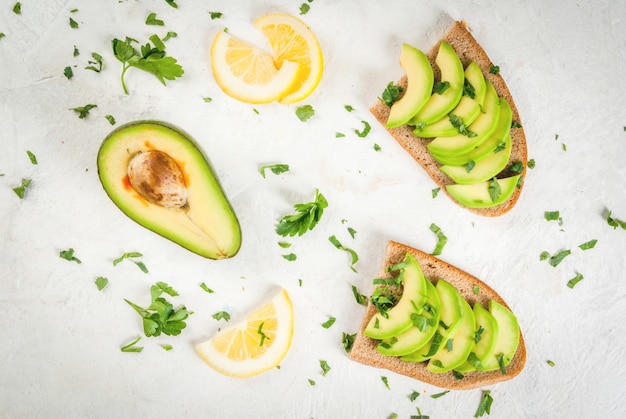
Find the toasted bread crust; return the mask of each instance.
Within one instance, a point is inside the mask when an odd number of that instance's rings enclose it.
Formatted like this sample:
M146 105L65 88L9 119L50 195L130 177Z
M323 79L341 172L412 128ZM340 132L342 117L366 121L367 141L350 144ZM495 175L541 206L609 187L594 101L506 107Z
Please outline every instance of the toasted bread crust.
M351 359L373 367L382 368L446 389L469 389L481 387L512 379L522 371L526 360L526 350L524 341L521 331L518 349L503 375L500 370L483 372L476 371L463 374L465 378L461 379L455 378L452 372L444 373L432 373L426 369L426 363L405 362L396 357L382 355L377 349L377 341L364 335L363 332L370 320L377 310L370 302L367 307L364 318L349 355ZM486 284L477 278L431 255L405 245L390 240L387 250L381 277L389 278L390 274L386 272L386 268L403 260L406 253L411 253L418 261L426 278L434 282L438 279L443 279L453 285L470 304L478 303L487 308L488 301L492 299L508 308L506 302L492 289ZM475 295L472 288L476 285L480 288L480 292Z
M435 73L435 80L439 80L440 75L435 60L441 41L444 40L450 44L456 52L465 68L473 61L477 63L484 75L493 85L499 96L505 98L511 107L514 121L521 122L518 111L511 94L504 80L500 74L491 74L490 70L493 64L485 52L468 30L463 22L456 22L443 37L427 54ZM392 136L426 171L439 187L447 194L445 186L455 183L448 176L439 170L440 164L432 157L427 148L430 139L415 136L411 127L407 125L395 128L387 129ZM524 169L522 173L522 178L526 176L527 156L527 146L524 131L521 127L511 129L512 149L507 167L502 174L508 176L514 174L507 171L512 163L518 161L523 163ZM493 217L502 215L512 209L520 196L523 185L523 181L509 200L499 205L488 208L466 208L450 197L457 204L479 215ZM379 100L370 110L379 122L385 127L391 109ZM405 75L396 83L404 88L407 84L407 79Z

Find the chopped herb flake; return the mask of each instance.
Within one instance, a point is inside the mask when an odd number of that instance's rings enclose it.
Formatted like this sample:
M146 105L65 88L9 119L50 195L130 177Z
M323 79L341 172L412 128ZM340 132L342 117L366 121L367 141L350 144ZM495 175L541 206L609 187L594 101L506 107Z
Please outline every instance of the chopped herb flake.
M327 329L329 328L335 323L336 319L335 317L329 317L329 318L326 322L322 323L322 327Z
M420 395L420 393L416 391L414 391L410 394L409 398L411 402L415 401Z
M581 250L586 250L594 248L598 240L597 239L593 239L578 246Z
M209 12L212 20L217 19L219 19L223 17L223 13L219 12Z
M456 128L459 133L468 137L475 137L477 134L468 129L468 128L464 123L462 119L456 115L452 113L449 113L448 116L450 122L453 127Z
M64 72L63 73L64 75L68 80L72 78L73 76L73 71L71 67L69 66L68 66L64 68Z
M449 390L445 390L447 391L443 391L443 392L431 395L430 397L434 399L441 397L449 393L451 391Z
M388 381L388 378L385 376L381 376L381 379L387 389L391 389L390 388Z
M283 258L288 261L293 261L297 260L297 255L293 253L288 254L282 255Z
M38 163L36 156L32 152L27 150L26 152L28 156L31 163L31 164L35 165L39 164Z
M71 28L75 29L79 27L79 25L74 19L70 17L69 20L69 24Z
M555 363L553 361L549 360L546 361L549 366L554 367L555 365Z
M473 293L476 295L480 293L480 287L478 285L474 285L472 291L473 289Z
M359 259L357 253L353 250L349 248L343 246L339 240L337 239L335 235L329 236L329 240L337 249L342 250L348 252L351 256L351 262L350 269L354 272L356 272L354 266L358 261Z
M74 108L70 108L69 110L73 110L79 114L79 118L82 119L86 118L88 115L90 110L98 106L94 104L88 104L83 106Z
M335 137L336 138L341 138L345 137L345 134L340 132L336 132Z
M562 260L566 257L571 254L571 251L568 249L561 251L550 257L549 262L551 266L555 267L559 264L560 264Z
M22 178L21 183L21 185L16 187L12 189L20 199L24 199L26 191L30 186L32 182L32 180L30 179L26 179Z
M441 95L450 87L450 82L446 81L440 81L436 83L435 84L433 88L433 93Z
M95 72L101 72L103 65L103 57L99 54L93 51L91 55L94 61L90 60L88 62L89 65L84 68Z
M353 345L356 334L348 334L344 332L343 334L342 332L342 342L344 349L347 353L349 353Z
M322 369L322 376L326 376L328 372L329 372L331 368L325 360L320 360L320 366Z
M363 130L361 131L360 131L356 129L354 131L357 135L358 137L362 138L366 137L369 133L371 129L371 128L370 124L366 121L363 120L361 121L364 126Z
M136 345L141 339L141 335L134 340L126 345L125 345L120 348L122 352L141 352L143 349L143 347L138 347L133 345Z
M164 26L164 21L156 18L156 13L153 12L148 15L145 21L145 24L148 25L160 26Z
M441 187L437 187L431 190L431 194L433 199L437 197L441 189L439 188Z
M571 289L573 289L577 283L583 280L584 278L582 274L578 273L577 273L575 277L571 279L567 282L567 286Z
M431 254L437 256L435 255L440 255L443 249L443 248L447 242L447 238L440 228L435 224L433 222L430 226L430 230L436 234L437 238L437 243L435 248Z
M260 339L259 346L263 346L265 339L270 340L270 338L262 331L263 325L264 327L264 322L261 322L258 327L257 332L260 336Z
M350 105L344 105L344 109L349 112L351 112L355 109Z
M293 205L296 212L296 214L284 216L279 222L276 228L276 233L284 237L297 235L301 236L315 227L321 219L324 209L328 207L328 203L324 196L316 188L316 194L314 202Z
M610 209L606 218L607 224L615 229L619 228L620 227L625 230L626 230L626 222L612 217L612 212Z
M382 98L381 99L383 103L390 107L397 101L400 99L400 95L403 90L403 88L394 84L393 82L389 82L389 83L385 89L382 94Z
M312 106L310 105L303 105L305 106L298 107L296 110L296 116L301 120L299 121L305 122L314 116L315 112Z
M110 124L111 125L115 125L116 121L114 117L111 115L106 115L105 118Z
M352 288L353 294L357 303L361 305L367 305L367 297L359 292L356 286L352 285Z
M496 201L499 197L501 194L501 188L496 178L495 177L489 182L488 187L488 191L492 202L496 202Z
M272 170L271 171L271 172L278 175L279 174L289 171L289 165L287 164L274 164L270 165L264 165L259 168L259 171L263 178L265 178L265 173L266 169Z
M80 259L76 258L74 255L74 249L72 248L67 249L69 250L64 250L60 251L59 256L61 258L70 261L77 262L75 263L80 264L82 263Z
M215 313L211 316L216 320L220 320L225 319L223 320L229 321L230 319L231 318L229 313L225 311L220 311Z
M496 75L499 74L500 69L499 66L493 65L491 65L489 72L492 74Z
M96 278L95 283L99 291L103 289L107 286L109 282L108 278L100 276Z
M200 284L200 288L203 290L208 293L214 293L214 291L210 288L203 282Z
M482 399L476 412L474 416L475 418L482 417L485 413L490 414L490 410L493 400L492 396L490 394L490 390L487 390L483 392L483 394Z
M302 3L300 6L299 11L300 9L300 14L303 15L307 13L310 9L310 8L309 4L305 3Z

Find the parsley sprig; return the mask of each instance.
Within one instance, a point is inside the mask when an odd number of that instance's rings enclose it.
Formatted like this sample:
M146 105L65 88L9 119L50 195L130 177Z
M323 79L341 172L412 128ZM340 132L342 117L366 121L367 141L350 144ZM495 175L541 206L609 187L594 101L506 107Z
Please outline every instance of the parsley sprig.
M285 216L280 221L276 228L276 233L284 237L297 235L301 236L308 231L313 229L317 225L321 218L324 210L328 205L328 203L324 196L316 188L316 193L315 200L309 203L297 204L293 206L297 213Z
M161 333L172 336L178 336L186 326L185 320L189 317L189 313L184 305L174 310L173 305L162 296L163 292L173 297L180 295L170 286L164 282L158 282L150 287L151 299L151 304L146 308L141 307L133 303L126 299L125 300L143 319L144 334L148 337L161 335Z
M132 67L140 69L155 75L163 85L166 85L165 80L173 80L183 75L184 71L175 58L166 55L164 48L159 48L153 45L149 42L141 46L139 53L133 45L133 42L139 42L132 38L126 37L124 41L116 38L112 40L112 46L115 57L123 64L123 68L121 76L121 82L125 94L129 94L128 90L125 83L125 75L127 70Z

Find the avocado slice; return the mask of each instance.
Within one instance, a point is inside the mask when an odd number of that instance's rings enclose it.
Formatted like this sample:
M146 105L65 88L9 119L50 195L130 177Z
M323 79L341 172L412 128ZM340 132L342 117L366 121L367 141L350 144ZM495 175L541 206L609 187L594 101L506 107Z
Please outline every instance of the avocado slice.
M400 58L400 65L405 70L407 79L407 84L405 93L402 98L392 105L386 126L392 128L400 126L406 123L421 110L430 98L434 82L434 74L430 62L423 52L405 43L402 47Z
M470 208L489 208L501 204L509 199L512 195L520 180L521 175L517 175L509 177L491 180L473 184L460 185L456 184L447 185L446 188L451 197L464 206ZM497 182L500 189L500 194L494 200L490 195L489 190L493 182Z
M462 97L464 82L464 71L463 66L458 56L452 47L447 42L443 41L440 44L435 62L440 71L441 77L440 76L441 83L448 83L447 88L442 92L433 92L429 100L424 106L407 124L414 126L423 126L430 124L439 120L445 116L457 106Z
M489 301L489 311L496 320L498 327L498 332L496 342L492 354L482 361L482 370L485 371L495 370L501 368L498 357L502 357L504 367L510 363L517 350L520 338L520 328L516 317L509 309L493 300Z
M193 252L210 259L222 259L234 256L239 250L241 243L241 232L239 222L218 181L207 159L196 143L184 132L166 123L154 121L136 121L119 127L109 134L103 142L98 153L97 164L100 181L106 193L122 212L139 224Z
M421 314L427 294L426 281L420 266L414 256L407 252L403 263L404 267L401 271L403 286L402 294L399 301L388 311L384 315L380 313L376 313L371 319L363 333L365 335L374 339L382 339L391 338L407 331L413 324L412 313Z
M454 370L462 373L472 371L477 368L482 368L482 362L492 355L497 341L498 331L498 325L493 315L478 302L474 304L473 310L475 321L475 331L474 345L467 361Z

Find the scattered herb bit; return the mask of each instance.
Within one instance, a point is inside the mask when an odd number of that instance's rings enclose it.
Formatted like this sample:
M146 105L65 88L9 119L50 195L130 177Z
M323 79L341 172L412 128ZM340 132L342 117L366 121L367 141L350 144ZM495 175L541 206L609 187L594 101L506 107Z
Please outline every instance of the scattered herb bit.
M565 143L562 143L562 149L563 151L567 151L567 147Z
M287 248L291 247L291 243L285 242L278 242L278 245L282 248Z
M157 19L156 15L157 14L153 12L148 15L145 21L146 26L147 25L164 26L164 21L162 20Z
M524 170L524 166L522 162L518 161L517 161L513 163L510 168L511 171L517 174L522 173Z
M60 251L59 256L61 258L70 261L76 262L76 263L81 265L82 261L74 256L74 252L75 252L73 248L69 248L68 250L64 250Z
M73 110L79 114L79 119L83 119L87 117L91 109L92 109L98 106L94 104L88 104L86 105L81 107L71 108L68 110Z
M493 65L491 65L489 72L492 74L496 75L498 74L500 70L499 66Z
M431 395L430 397L434 399L441 397L449 393L451 391L449 390L445 390L447 391L443 391L443 392Z
M620 227L625 230L626 230L626 222L612 217L612 212L610 209L606 218L607 224L615 229L619 228Z
M467 173L471 172L475 166L475 164L476 164L474 160L471 160L466 164L465 169Z
M567 286L571 289L573 289L577 283L583 280L584 278L582 274L578 273L577 273L575 277L571 279L567 282Z
M91 55L93 59L93 61L89 60L88 63L89 65L85 67L85 69L94 71L99 73L102 69L103 65L103 59L101 55L95 52L94 51Z
M200 288L203 290L208 293L214 293L214 291L210 288L203 282L200 284Z
M151 303L147 308L143 308L133 303L126 299L125 300L143 319L144 334L148 337L154 336L158 336L162 333L172 336L179 335L186 326L185 320L189 315L184 305L180 307L174 311L173 305L160 295L165 293L171 296L176 296L179 294L165 282L158 282L150 287Z
M357 303L361 305L367 305L367 297L359 292L356 286L352 285L352 288L353 294Z
M342 332L342 342L344 349L346 353L349 353L353 345L356 334L348 334L344 332L343 334Z
M297 259L297 255L293 253L289 253L291 254L282 255L283 258L288 261L295 261Z
M122 261L126 259L133 259L144 256L141 253L137 252L126 252L119 257L113 260L113 266L115 266ZM134 263L139 267L142 272L147 273L148 273L148 270L144 263L140 261L133 260Z
M485 413L490 414L490 410L493 400L492 396L490 394L490 390L487 390L483 392L483 394L482 399L476 412L474 416L475 418L482 417Z
M322 327L327 329L329 328L335 323L336 319L335 317L329 317L329 318L326 322L322 323Z
M447 242L447 238L442 231L436 224L432 223L430 226L430 230L436 234L438 240L435 248L431 254L435 256L440 255L443 249L443 248Z
M175 1L176 0L165 0L167 4L174 8L178 8L178 6Z
M79 27L79 25L74 19L70 17L69 20L69 24L71 28L75 29Z
M376 142L373 146L374 150L378 152L381 151L381 148Z
M73 57L76 57L80 55L80 53L77 47L74 44L73 51Z
M300 14L303 15L307 13L310 9L310 8L309 4L306 3L302 3L300 6Z
M488 191L492 202L496 202L496 201L499 197L501 194L501 189L499 184L496 178L494 177L489 183L488 187Z
M512 121L511 126L511 128L522 128L522 126L520 122L516 121Z
M388 381L388 378L385 376L381 376L381 379L387 389L391 389L390 388Z
M534 169L536 165L536 163L534 159L532 159L528 160L527 168L528 167L530 169Z
M206 103L208 103L212 102L212 98L210 97L203 97L203 101Z
M453 370L453 377L454 375L455 379L460 380L464 378L464 375L461 373L455 370Z
M141 46L141 55L137 52L132 43L137 41L127 36L124 42L116 38L112 40L112 46L115 57L123 64L121 79L122 86L125 94L129 94L128 90L125 83L125 75L127 70L132 67L140 69L155 75L162 84L166 85L165 80L174 80L184 74L183 68L178 64L176 59L165 55L165 51L152 46L149 42Z
M420 393L416 391L414 391L410 394L409 398L411 402L415 401L420 395Z
M388 419L396 419L398 418L398 414L396 413L392 413L389 417Z
M210 14L211 20L218 19L222 18L223 17L223 13L219 12L209 12Z
M215 313L211 316L216 320L220 320L225 319L223 320L229 321L230 319L231 318L229 313L225 311L220 311Z
M173 346L169 344L161 344L161 346L165 351L169 351L173 349Z
M484 329L482 325L481 325L477 331L475 332L474 341L475 343L479 343L481 339L482 335L482 334L484 331Z
M5 33L1 32L0 33L0 39L5 37L6 36Z
M403 88L394 84L393 82L389 82L382 94L382 99L383 103L390 107L397 101L400 99L400 95L403 90Z
M505 354L501 353L496 356L499 366L502 375L506 375L507 372L506 371L504 360L504 355Z
M163 39L163 42L167 42L169 39L174 38L178 36L176 32L170 31L168 31Z
M17 15L21 14L21 4L20 2L16 2L13 7L12 11L14 12L12 13L19 14Z
M354 110L354 108L350 105L344 105L344 109L349 112L355 111Z
M463 93L462 96L467 96L474 100L475 97L475 89L473 85L466 79L464 81Z
M548 221L557 221L561 219L560 216L560 212L558 211L544 211L544 218Z
M27 150L26 152L28 156L31 163L31 164L35 165L39 164L38 163L36 156L32 152Z
M22 178L21 183L21 185L16 187L12 189L21 200L25 197L26 189L30 187L32 180L30 179L26 179Z
M258 327L257 332L260 336L260 339L259 346L263 346L265 339L270 340L270 338L262 331L263 325L264 327L264 322L261 322Z
M347 229L353 240L355 238L355 234L358 233L353 228L349 227Z
M433 189L432 188L431 194L433 199L437 197L441 189L439 188L441 187L437 187Z
M314 116L315 112L312 106L310 105L303 105L305 106L298 107L296 110L296 116L303 122L305 122L313 116Z
M289 165L287 164L274 164L270 165L265 165L260 167L259 171L263 178L265 178L265 171L266 169L270 169L272 173L277 174L277 175L285 172L289 171Z
M440 81L436 83L435 84L433 88L433 93L441 95L450 87L450 82L446 81Z
M95 283L99 291L100 291L105 288L108 284L109 282L108 278L100 276L96 278Z
M497 146L495 150L494 148L494 153L497 153L504 150L506 147L506 143L504 142L499 142Z
M255 108L253 108L253 112L258 115L259 113L259 111Z
M336 132L335 137L336 138L341 138L345 137L345 134L344 134L340 132Z
M437 353L441 344L443 337L439 331L437 330L435 333L431 342L431 345L428 352L426 356L430 357Z
M546 361L549 366L554 367L555 365L555 363L553 361L549 360Z
M549 262L551 266L555 267L559 264L560 264L563 259L567 256L571 254L571 251L568 249L561 251L550 257Z
M348 252L351 256L351 262L350 269L354 272L356 272L354 266L358 261L359 259L357 253L352 249L343 246L339 240L337 239L335 235L329 236L329 240L337 249L342 250Z
M421 414L421 411L418 407L417 409L418 415L412 415L411 414L410 419L430 419L430 416Z
M448 339L446 343L446 348L448 352L451 352L453 349L453 339Z
M64 75L68 80L72 78L73 76L73 71L71 67L69 66L68 66L64 68L64 72L63 73Z
M315 384L316 384L314 380L310 379L308 379L308 381L310 385L311 386L315 386Z
M593 239L578 246L581 250L586 250L594 248L598 240L597 239Z
M325 360L320 360L320 366L322 369L322 376L326 376L326 374L330 371L331 367L329 366Z
M303 283L302 279L298 279L299 282L299 286L302 287L302 283Z
M114 117L111 115L106 115L105 118L110 124L111 125L115 125L116 121Z
M474 285L472 291L473 289L473 293L476 295L480 293L480 287L478 285Z
M448 115L451 125L455 128L456 128L459 133L468 137L475 137L477 134L468 129L468 128L464 123L462 119L456 115L452 114L454 113L449 113Z
M297 204L293 206L297 213L297 214L284 216L279 222L276 228L276 233L284 237L288 235L293 236L297 234L301 236L316 226L320 220L323 214L323 210L328 206L328 203L324 196L316 189L315 201L303 204Z
M555 138L554 139L555 141L558 140L559 136L559 134L555 134Z
M363 130L361 131L360 131L356 129L354 131L357 135L357 136L361 138L365 138L369 133L371 129L371 128L370 124L366 121L363 120L361 121L364 126Z
M141 339L141 335L134 340L126 345L125 345L120 348L122 352L142 352L143 348L144 347L137 347L133 345L136 345Z

